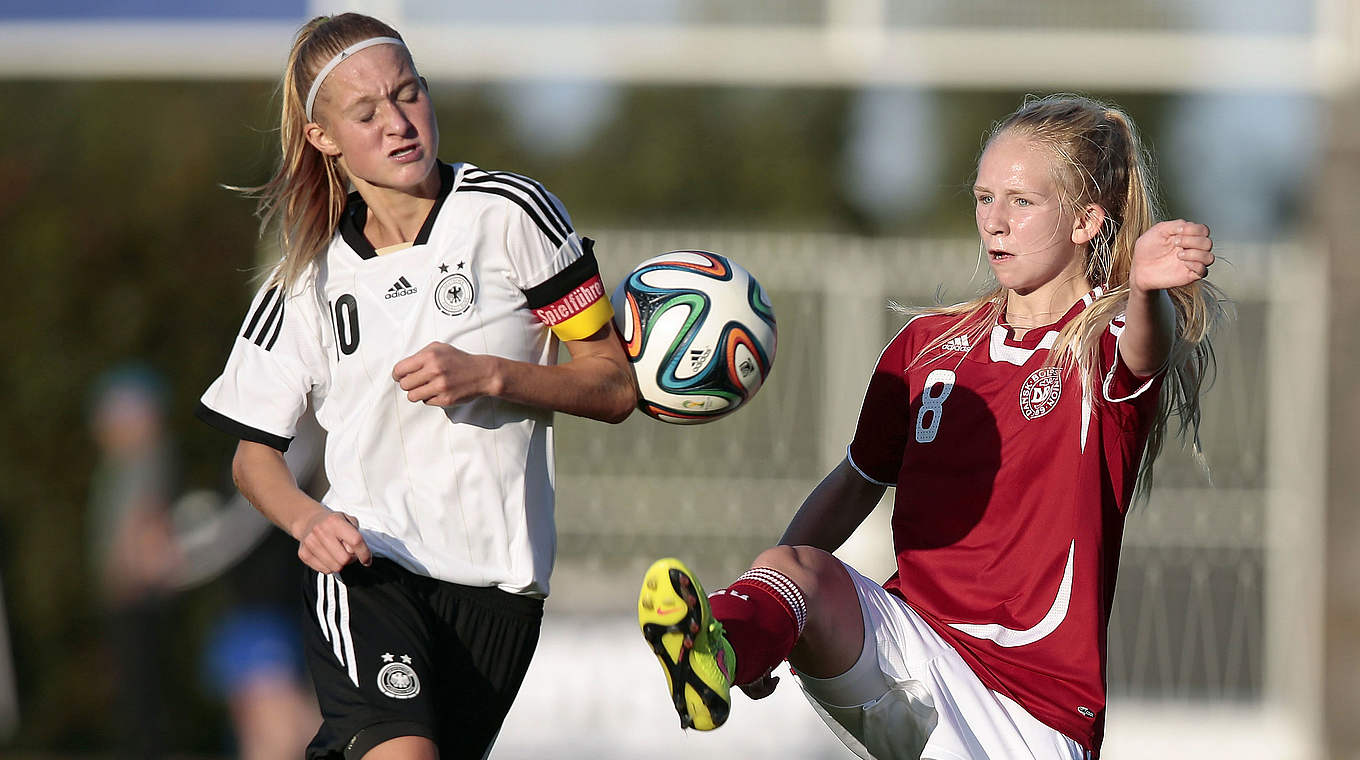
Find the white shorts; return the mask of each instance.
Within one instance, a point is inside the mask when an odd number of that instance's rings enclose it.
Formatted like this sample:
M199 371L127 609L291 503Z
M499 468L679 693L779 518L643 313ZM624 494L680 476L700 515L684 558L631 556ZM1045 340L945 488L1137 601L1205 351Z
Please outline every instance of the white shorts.
M1076 741L1037 720L1016 702L984 685L951 645L905 603L847 565L846 569L856 586L865 625L865 646L858 661L845 673L825 680L798 675L805 693L828 726L852 751L865 760L1031 760L1089 760L1090 754Z

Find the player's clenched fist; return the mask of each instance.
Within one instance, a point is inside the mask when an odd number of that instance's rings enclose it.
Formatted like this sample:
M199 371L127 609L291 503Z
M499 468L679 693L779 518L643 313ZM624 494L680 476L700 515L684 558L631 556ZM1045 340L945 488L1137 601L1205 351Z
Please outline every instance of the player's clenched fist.
M351 562L357 560L366 567L372 564L372 553L358 530L358 522L354 517L340 512L320 511L306 523L299 538L298 556L308 567L321 573L331 573L338 572Z
M442 342L432 342L418 352L395 364L392 377L407 394L408 400L439 406L450 406L487 395L495 395L494 357L470 354Z
M1130 289L1144 291L1159 290L1187 285L1205 277L1215 258L1212 252L1213 243L1208 226L1183 220L1175 220L1157 223L1139 237L1135 244L1129 279Z

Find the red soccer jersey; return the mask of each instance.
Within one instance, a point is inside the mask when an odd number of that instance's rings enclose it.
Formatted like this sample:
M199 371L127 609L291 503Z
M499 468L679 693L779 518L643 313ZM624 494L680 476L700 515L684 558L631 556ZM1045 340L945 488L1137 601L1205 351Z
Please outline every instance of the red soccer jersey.
M865 478L897 488L892 522L898 569L884 586L902 598L953 645L987 686L1015 700L1039 720L1096 751L1103 735L1107 628L1114 591L1123 524L1158 395L1161 377L1140 381L1117 357L1118 318L1102 332L1094 399L1085 393L1078 369L1063 370L1047 361L1058 330L1100 295L1097 288L1053 325L1031 330L1016 340L1007 325L996 323L978 345L957 337L919 358L918 354L957 320L956 316L925 315L910 321L883 351L869 386L848 458Z

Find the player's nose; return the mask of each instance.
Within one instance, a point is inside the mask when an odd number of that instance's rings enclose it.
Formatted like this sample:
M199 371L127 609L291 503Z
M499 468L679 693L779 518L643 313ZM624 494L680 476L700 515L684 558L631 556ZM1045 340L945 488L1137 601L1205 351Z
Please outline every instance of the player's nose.
M999 208L999 204L994 203L985 207L980 221L983 230L986 234L994 236L1003 236L1008 230L1008 226L1003 209Z
M400 137L413 137L416 131L414 124L398 105L390 105L384 109L384 127L387 134Z

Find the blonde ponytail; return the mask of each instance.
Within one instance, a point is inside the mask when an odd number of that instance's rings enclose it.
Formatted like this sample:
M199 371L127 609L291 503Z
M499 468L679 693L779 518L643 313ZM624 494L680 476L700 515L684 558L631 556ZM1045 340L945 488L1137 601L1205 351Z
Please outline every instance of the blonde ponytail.
M280 84L281 108L279 135L281 153L278 165L271 179L261 186L231 188L258 199L256 213L261 222L262 236L275 222L283 260L273 277L287 289L292 287L329 243L339 225L348 194L349 180L336 158L321 153L307 141L305 99L315 77L327 61L355 42L375 37L402 38L394 29L378 20L359 14L316 17L303 26L295 37Z

